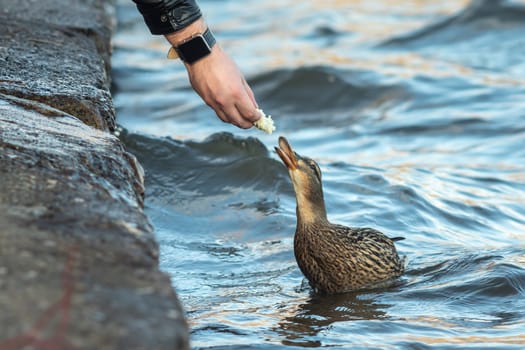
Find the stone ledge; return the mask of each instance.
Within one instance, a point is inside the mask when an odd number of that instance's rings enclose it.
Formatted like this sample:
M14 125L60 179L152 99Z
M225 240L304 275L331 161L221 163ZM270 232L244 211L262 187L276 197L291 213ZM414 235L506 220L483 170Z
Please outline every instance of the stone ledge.
M127 152L116 137L107 132L114 127L114 114L109 88L109 47L113 8L104 0L64 0L22 1L0 0L0 158L0 349L187 349L188 332L182 308L168 278L158 268L158 246L154 239L153 230L142 209L144 189L142 169L133 156Z
M11 95L43 103L78 117L87 124L103 130L113 129L115 125L115 116L109 91L110 41L113 19L111 15L111 2L97 1L84 1L46 0L36 2L28 0L18 1L0 0L2 10L0 14L0 77L0 93Z

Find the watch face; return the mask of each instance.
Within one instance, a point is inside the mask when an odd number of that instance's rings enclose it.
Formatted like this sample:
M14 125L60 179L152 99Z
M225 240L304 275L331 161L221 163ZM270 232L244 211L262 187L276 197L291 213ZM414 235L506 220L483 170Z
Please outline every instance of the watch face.
M179 45L177 48L179 55L185 62L190 63L194 62L199 59L207 55L211 52L211 48L203 37L202 35L198 35Z

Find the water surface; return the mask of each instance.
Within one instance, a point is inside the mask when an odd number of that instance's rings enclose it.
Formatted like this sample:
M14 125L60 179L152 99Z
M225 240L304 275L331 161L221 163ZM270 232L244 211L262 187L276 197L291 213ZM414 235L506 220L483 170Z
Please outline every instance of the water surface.
M276 119L277 135L266 135L256 130L242 131L219 121L190 88L181 63L165 60L166 41L151 36L130 1L121 0L118 7L119 29L114 39L113 74L118 121L123 126L122 139L145 167L147 179L146 211L154 225L161 248L161 268L172 276L173 283L187 311L194 348L239 348L324 347L350 349L523 349L525 340L525 1L313 1L242 1L199 1L223 48L234 57L251 84L261 107ZM332 296L317 296L305 285L293 255L293 235L295 228L295 197L287 172L272 150L279 135L285 135L297 151L318 161L322 170L327 209L331 221L354 226L369 226L406 240L396 243L401 254L407 256L407 272L394 288Z

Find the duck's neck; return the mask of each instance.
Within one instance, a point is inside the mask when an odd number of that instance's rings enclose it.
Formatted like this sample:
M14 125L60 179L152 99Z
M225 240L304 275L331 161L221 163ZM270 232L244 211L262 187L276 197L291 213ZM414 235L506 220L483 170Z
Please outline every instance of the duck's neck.
M314 198L308 198L299 192L296 196L297 204L296 210L297 218L297 222L298 226L309 225L320 223L324 223L328 222L326 210L324 200L321 192L320 197Z

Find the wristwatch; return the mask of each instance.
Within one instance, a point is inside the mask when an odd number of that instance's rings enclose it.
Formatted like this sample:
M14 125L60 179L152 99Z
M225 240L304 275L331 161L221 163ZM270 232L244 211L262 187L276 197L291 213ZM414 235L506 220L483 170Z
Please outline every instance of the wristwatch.
M215 38L209 28L202 34L196 34L185 40L175 47L173 46L169 49L167 57L170 59L175 59L179 58L183 61L191 64L204 57L211 53L212 48L216 42Z

